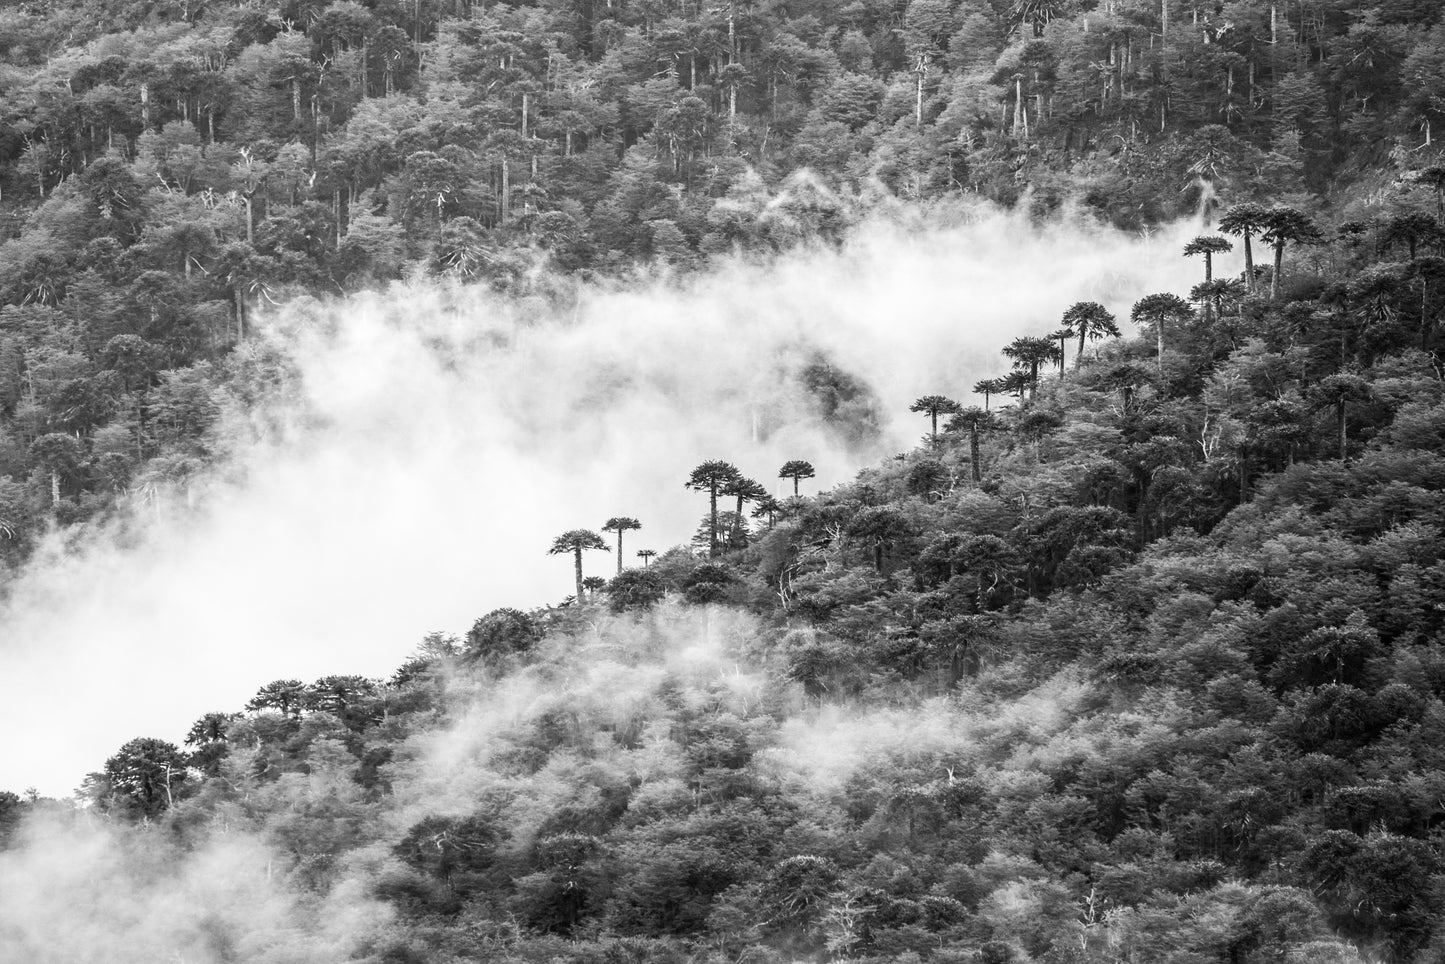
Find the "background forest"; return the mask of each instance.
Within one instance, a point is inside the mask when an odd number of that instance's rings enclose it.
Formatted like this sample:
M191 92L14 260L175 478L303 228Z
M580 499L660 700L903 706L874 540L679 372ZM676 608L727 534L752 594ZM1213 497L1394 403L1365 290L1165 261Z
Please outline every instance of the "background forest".
M1384 228L1403 212L1436 216L1445 182L1432 141L1445 90L1445 42L1432 0L1253 2L979 0L864 3L440 5L434 2L253 5L171 2L0 5L0 558L14 565L52 516L63 523L102 513L117 497L184 483L208 457L203 438L239 365L230 352L246 335L249 314L299 293L353 292L418 270L472 280L555 302L572 296L563 276L627 276L650 264L685 269L718 252L781 250L804 240L832 239L877 199L980 195L1009 205L1024 198L1042 214L1069 203L1119 226L1143 229L1218 199L1286 204L1341 225L1368 254L1436 249L1417 223L1402 240Z
M1200 260L1191 291L1152 292L1123 319L1093 300L1058 305L1058 323L1005 345L996 375L972 387L919 385L917 445L837 485L819 490L802 460L766 467L795 497L780 500L719 455L676 482L707 508L692 546L622 555L636 519L577 520L616 536L609 579L583 573L613 541L591 528L556 537L552 551L576 558L576 592L556 607L494 610L462 637L432 635L388 680L339 675L264 685L248 704L197 719L182 746L145 736L124 743L77 793L84 806L0 792L0 957L191 961L1445 961L1445 389L1441 351L1445 169L1432 132L1445 106L1445 28L1433 1L241 6L213 3L0 7L0 558L20 567L45 535L188 487L225 450L221 415L286 392L290 373L252 321L271 305L431 274L565 307L578 280L684 273L724 254L765 259L798 245L833 245L870 210L975 194L1040 216L1091 217L1134 232L1204 209L1209 230L1178 253ZM811 389L840 431L877 429L880 403L842 373L817 373ZM1214 272L1216 258L1243 249L1243 273Z

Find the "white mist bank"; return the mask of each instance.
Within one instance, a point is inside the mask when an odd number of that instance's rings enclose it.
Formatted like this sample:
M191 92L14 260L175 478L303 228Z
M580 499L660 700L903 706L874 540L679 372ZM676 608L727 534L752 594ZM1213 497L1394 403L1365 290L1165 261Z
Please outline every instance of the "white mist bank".
M1155 291L1186 292L1202 271L1178 252L1202 225L1185 222L1145 238L1074 224L1031 225L1020 215L983 210L964 220L909 214L860 227L840 250L798 252L767 266L726 262L686 282L583 288L578 306L544 317L485 291L416 284L281 314L268 332L296 360L310 420L283 439L245 445L209 484L200 510L149 520L137 539L102 540L30 568L0 619L0 678L10 682L0 710L0 787L65 795L129 738L144 735L176 740L202 712L239 708L265 681L337 673L388 675L427 630L465 631L475 617L497 607L556 602L571 592L571 559L545 555L556 533L631 514L644 525L624 539L628 566L638 548L666 549L691 537L707 501L682 487L690 468L708 458L726 459L781 493L776 469L787 459L809 459L819 471L810 491L845 481L863 464L914 445L926 423L906 410L913 398L934 392L967 399L972 383L1007 369L997 350L1017 335L1048 333L1075 300L1101 300L1125 320L1132 300ZM822 427L794 375L818 358L869 386L883 418L878 437L850 443ZM610 576L617 564L610 554L590 553L588 572Z
M14 846L0 854L0 960L41 964L148 964L159 961L216 964L223 961L294 964L351 959L360 939L386 924L392 909L364 895L348 881L323 899L302 900L271 872L277 857L253 834L219 833L194 850L182 851L158 829L141 831L61 820L34 820Z

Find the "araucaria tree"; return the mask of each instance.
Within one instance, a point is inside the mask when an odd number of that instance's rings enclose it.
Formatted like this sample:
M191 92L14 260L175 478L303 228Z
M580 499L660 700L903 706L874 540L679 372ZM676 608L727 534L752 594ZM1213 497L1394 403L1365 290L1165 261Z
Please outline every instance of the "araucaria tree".
M283 679L264 685L246 705L247 710L274 709L279 710L283 716L299 718L304 705L306 688L302 681L294 679Z
M718 518L717 497L722 488L731 481L740 477L739 470L729 462L718 460L712 460L702 463L693 470L684 487L691 489L708 492L710 500L710 521L709 558L716 558L718 551Z
M1021 336L1002 349L1003 354L1014 362L1015 369L1027 372L1031 392L1036 392L1039 378L1039 370L1045 364L1056 361L1061 351L1050 337L1028 336Z
M729 531L729 544L740 548L745 542L743 535L743 508L745 502L752 503L769 496L768 490L755 480L740 475L728 481L720 490L720 494L736 497L736 507L732 525Z
M1075 303L1063 315L1062 322L1065 327L1073 329L1079 339L1076 357L1076 366L1080 363L1087 339L1096 341L1105 337L1119 337L1121 333L1114 315L1097 302L1088 301Z
M1005 391L1000 378L979 380L973 387L973 392L984 396L985 403L984 410L989 411L991 395L1001 394Z
M793 482L794 497L798 496L799 492L798 488L800 479L810 479L815 477L814 467L808 462L804 460L790 460L783 465L779 472L779 478L790 478Z
M766 518L769 530L773 529L777 515L782 509L781 504L769 494L759 498L750 516L759 519Z
M952 415L946 426L948 432L967 432L969 436L971 475L974 482L981 482L981 463L980 440L982 433L993 427L994 417L984 409L974 406L963 409Z
M591 549L610 551L609 547L595 531L583 529L575 529L557 536L547 554L557 555L571 552L574 557L574 562L576 597L579 602L584 599L585 590L582 561L582 551Z
M1214 235L1196 237L1186 244L1182 252L1186 257L1195 256L1203 256L1205 266L1205 282L1211 281L1213 277L1212 266L1212 259L1215 254L1230 252L1233 248L1233 244L1226 238Z
M1212 259L1215 254L1231 251L1234 245L1226 238L1216 235L1196 237L1185 245L1182 253L1187 257L1199 255L1204 258L1205 273L1204 282L1204 295L1199 299L1205 310L1205 320L1209 321L1216 313L1218 298L1213 279Z
M1255 273L1252 249L1252 237L1264 230L1268 209L1256 203L1244 203L1231 206L1221 216L1219 227L1221 232L1242 238L1245 261L1245 281L1247 289L1252 293L1255 289Z
M956 401L941 395L929 395L917 399L910 407L910 412L927 414L931 421L931 430L930 441L936 444L938 432L938 415L943 414L949 414L959 411L960 405Z
M1162 358L1165 347L1164 330L1166 324L1185 321L1192 317L1193 311L1187 301L1171 293L1157 293L1146 296L1135 303L1132 310L1131 317L1136 324L1151 325L1155 331L1157 347L1157 365L1162 372Z
M1202 306L1206 322L1222 319L1225 314L1225 305L1231 305L1237 307L1244 290L1242 282L1235 279L1213 279L1198 284L1191 288L1188 300Z
M1031 387L1031 381L1027 372L1016 370L997 380L1000 387L1001 393L1015 395L1021 404L1024 400L1026 391Z
M1342 462L1347 458L1347 408L1350 403L1368 401L1372 393L1369 382L1354 372L1340 372L1325 377L1312 389L1311 394L1322 404L1333 408L1336 420L1338 455Z
M1287 206L1276 206L1267 210L1261 223L1263 228L1261 239L1272 244L1274 248L1274 268L1271 280L1270 300L1277 298L1282 268L1283 251L1286 243L1301 244L1314 244L1320 242L1322 235L1314 221L1298 209Z
M1070 327L1064 326L1052 332L1048 337L1059 342L1057 355L1055 360L1058 366L1060 379L1064 379L1067 340L1075 336L1076 332Z
M623 550L622 544L624 531L638 530L642 527L639 521L630 517L613 517L608 519L602 528L604 532L615 532L617 539L617 572L621 573L623 566L622 562Z

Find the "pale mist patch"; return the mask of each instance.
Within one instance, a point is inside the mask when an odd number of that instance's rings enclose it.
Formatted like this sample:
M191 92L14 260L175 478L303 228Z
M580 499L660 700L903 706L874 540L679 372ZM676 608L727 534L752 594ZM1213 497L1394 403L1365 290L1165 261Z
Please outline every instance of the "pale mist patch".
M571 559L545 555L556 533L635 515L644 529L626 534L624 563L633 565L637 548L665 549L688 540L706 509L706 498L682 488L690 468L705 459L726 459L782 494L777 468L789 459L809 459L819 471L804 493L845 481L863 464L914 446L926 423L906 408L920 394L940 393L967 400L973 382L1006 370L997 350L1018 334L1046 334L1075 300L1101 300L1125 319L1132 300L1158 290L1187 291L1201 271L1178 254L1201 225L1185 222L1145 238L1078 224L1033 225L1024 216L977 208L944 214L901 208L856 230L840 248L793 253L769 265L728 262L686 281L583 287L574 305L516 304L482 290L414 282L381 294L299 306L270 319L266 335L299 367L302 398L263 439L238 442L223 470L196 483L197 508L150 512L128 539L94 538L78 550L49 554L20 579L11 605L0 616L0 679L11 681L0 709L4 732L33 734L0 747L0 786L66 794L130 737L145 735L177 740L202 712L238 708L266 681L341 673L387 676L426 630L464 631L475 617L497 606L526 607L560 600L571 592ZM612 575L612 555L589 553L588 574Z
M255 836L219 830L197 849L181 851L162 829L114 828L83 818L62 817L32 821L12 848L0 853L0 960L39 964L187 962L243 961L272 964L317 964L350 958L361 942L392 919L391 908L372 899L355 883L342 884L326 896L300 897L285 885L272 854Z

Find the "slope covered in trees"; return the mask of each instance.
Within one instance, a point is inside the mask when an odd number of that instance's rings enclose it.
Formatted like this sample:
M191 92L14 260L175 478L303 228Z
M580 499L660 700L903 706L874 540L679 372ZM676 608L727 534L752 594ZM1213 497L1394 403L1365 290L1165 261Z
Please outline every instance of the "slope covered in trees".
M97 3L0 5L0 560L18 564L51 521L68 523L188 481L207 459L205 429L232 400L254 392L233 352L261 310L294 294L354 291L421 270L564 302L574 289L556 274L625 275L646 264L684 270L719 252L778 250L808 239L833 239L876 200L976 194L1009 204L1023 198L1044 213L1070 201L1108 221L1137 229L1194 209L1203 201L1281 203L1355 227L1354 238L1415 248L1428 221L1382 224L1395 214L1437 215L1445 180L1434 145L1442 65L1438 5L1428 2L1091 0L679 5L551 2L518 6L459 3ZM1401 209L1384 192L1409 177L1421 196Z
M677 476L705 517L693 547L668 550L555 608L491 611L463 639L433 636L387 681L342 675L267 683L248 705L198 719L182 747L147 737L128 741L81 788L88 811L6 797L0 889L54 880L42 857L79 836L98 863L94 920L143 954L195 954L211 960L564 960L1311 961L1432 961L1441 953L1440 771L1445 679L1440 660L1445 392L1438 366L1432 234L1410 251L1383 225L1329 231L1246 281L1138 299L1139 337L1119 339L1113 315L1093 302L1058 305L1059 323L1007 345L998 367L1016 387L972 408L940 393L966 386L919 385L919 445L841 485L786 499L747 519L732 507L749 480L721 457ZM19 954L68 953L96 932L0 929ZM579 528L552 547L563 556L608 542ZM185 890L209 867L239 898ZM785 487L811 470L796 459L778 469ZM1225 225L1256 215L1226 208Z
M1433 140L1444 65L1435 3L914 2L906 4L457 6L336 3L261 9L216 3L0 7L0 213L0 556L15 565L43 532L186 483L222 448L217 419L285 386L284 367L250 331L259 306L299 293L347 292L422 270L565 304L568 274L625 275L641 264L684 270L715 253L835 240L872 201L972 192L1046 211L1070 201L1129 228L1206 206L1216 227L1178 253L1198 260L1198 286L1142 296L1129 313L1140 337L1083 291L1050 322L1004 346L997 378L917 387L918 446L812 495L813 465L795 458L776 471L794 497L771 500L721 451L676 480L706 512L692 545L626 560L622 540L647 514L575 521L617 535L616 577L583 576L582 551L612 546L586 527L557 535L551 551L571 563L573 599L554 607L486 613L463 639L433 635L387 680L340 674L262 684L251 701L197 719L181 747L147 735L122 742L68 803L0 794L0 958L249 961L453 961L1428 962L1445 956L1442 794L1445 389L1440 366L1444 168ZM1215 269L1231 245L1247 259L1241 276Z

